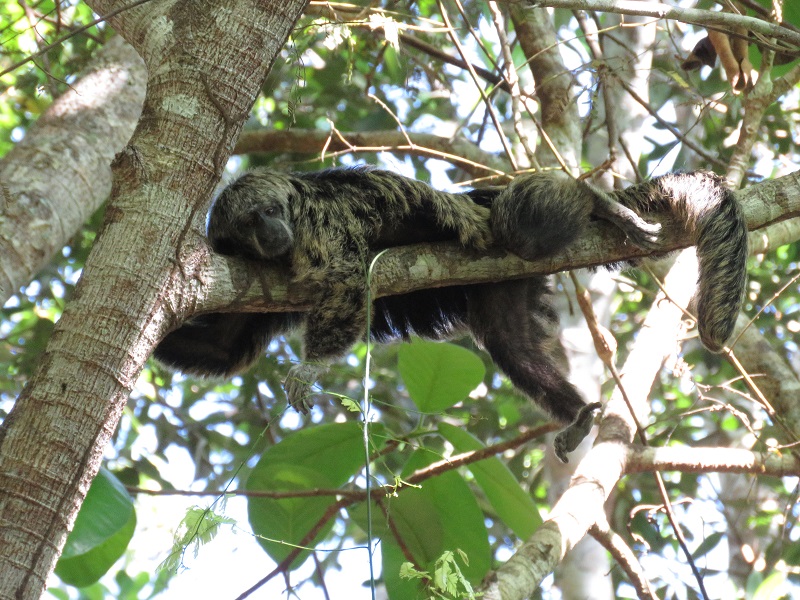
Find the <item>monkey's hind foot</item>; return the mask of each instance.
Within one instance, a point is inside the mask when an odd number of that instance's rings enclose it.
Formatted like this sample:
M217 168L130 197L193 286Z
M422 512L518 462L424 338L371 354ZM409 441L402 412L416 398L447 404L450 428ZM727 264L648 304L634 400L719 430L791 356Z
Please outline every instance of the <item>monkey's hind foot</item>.
M319 377L327 371L329 367L318 364L303 363L292 367L289 371L284 382L284 388L290 405L297 411L303 414L307 414L313 402L311 400L314 394L311 388L315 384Z
M602 407L601 403L596 402L584 406L579 412L574 422L557 434L554 443L554 450L558 458L564 463L568 463L567 454L575 450L578 446L589 433L594 423L595 412Z
M640 248L650 250L658 250L660 246L659 234L661 229L661 223L649 223L640 217L636 212L614 200L604 193L598 193L594 203L593 213L598 216L612 223L625 233L632 243Z

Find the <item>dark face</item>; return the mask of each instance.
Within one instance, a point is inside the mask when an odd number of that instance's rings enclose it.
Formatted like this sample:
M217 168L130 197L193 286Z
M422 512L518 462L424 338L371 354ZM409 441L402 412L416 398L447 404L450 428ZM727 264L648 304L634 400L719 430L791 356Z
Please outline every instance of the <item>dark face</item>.
M293 235L288 213L288 196L280 181L270 181L266 177L248 174L226 187L216 200L211 210L208 227L208 237L214 251L224 255L239 256L257 260L272 260L284 258L291 251L293 244Z

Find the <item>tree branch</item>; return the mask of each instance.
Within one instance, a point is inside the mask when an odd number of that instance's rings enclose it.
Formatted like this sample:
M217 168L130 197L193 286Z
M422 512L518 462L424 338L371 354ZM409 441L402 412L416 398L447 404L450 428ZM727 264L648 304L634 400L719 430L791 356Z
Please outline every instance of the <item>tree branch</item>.
M790 453L782 454L778 452L755 452L741 448L697 447L683 447L673 446L657 448L634 446L629 446L625 472L629 474L658 471L678 471L682 473L708 473L712 472L743 473L776 477L796 476L800 475L800 458Z
M234 154L296 152L321 154L323 158L344 153L370 153L385 152L404 153L448 161L476 177L484 177L489 174L500 174L508 171L508 163L489 153L482 150L476 145L465 140L423 133L416 133L393 130L358 132L324 131L293 128L289 130L247 130L242 133L234 150Z
M534 261L526 261L498 250L480 254L464 250L453 243L421 244L392 248L379 258L373 278L373 297L401 294L426 288L494 281L622 262L656 256L690 246L692 242L674 217L659 214L647 217L662 223L663 250L656 253L627 244L620 232L611 226L603 223L592 223L584 236L564 252ZM281 311L300 310L307 307L308 291L293 283L287 269L209 253L206 263L197 262L197 276L184 282L193 289L184 289L185 297L197 298L197 303L189 307L174 307L181 320L201 312ZM800 215L800 172L739 190L736 194L744 209L749 229L753 231Z
M759 33L769 38L775 38L800 47L800 33L757 18L725 12L719 12L688 8L682 8L661 4L632 0L528 0L531 6L542 8L546 7L606 12L633 15L648 16L660 19L669 19L705 27L715 27L726 29L740 27L752 32Z
M144 64L132 47L121 38L112 38L98 53L90 65L73 84L71 89L60 96L27 132L24 138L0 162L0 255L4 258L0 273L0 306L23 285L27 283L68 241L109 196L111 189L111 160L130 138L139 115L144 97L146 77Z

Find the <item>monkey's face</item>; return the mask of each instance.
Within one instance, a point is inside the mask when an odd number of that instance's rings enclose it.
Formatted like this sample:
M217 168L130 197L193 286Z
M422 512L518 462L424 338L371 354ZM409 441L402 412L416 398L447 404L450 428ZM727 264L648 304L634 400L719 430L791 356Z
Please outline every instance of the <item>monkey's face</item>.
M286 186L279 176L273 173L253 172L243 176L223 190L211 208L208 225L208 237L214 251L226 255L241 256L257 260L275 260L285 258L293 248L293 235L288 206L289 196L293 188Z

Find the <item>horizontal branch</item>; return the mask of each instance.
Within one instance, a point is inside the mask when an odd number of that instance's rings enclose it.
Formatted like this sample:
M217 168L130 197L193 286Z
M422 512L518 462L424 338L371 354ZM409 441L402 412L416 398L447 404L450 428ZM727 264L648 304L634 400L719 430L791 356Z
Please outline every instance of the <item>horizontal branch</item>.
M778 477L793 476L800 476L800 458L789 452L782 454L778 452L756 452L744 449L715 447L652 447L630 446L627 457L625 473L634 473L658 471L677 471L683 473L708 473L712 472L745 473Z
M404 132L393 130L362 132L329 132L317 130L293 128L289 130L247 130L242 133L234 150L235 154L290 152L295 153L332 154L347 152L375 153L382 152L405 153L412 155L447 160L475 177L504 173L508 168L508 164L470 142L432 134Z
M800 33L761 19L732 13L671 6L664 4L634 0L529 0L530 5L537 8L551 7L578 10L584 10L653 17L659 19L668 19L701 26L728 29L739 27L772 38L785 41L800 48Z
M602 222L592 222L583 236L564 251L535 261L526 261L497 249L482 253L466 250L453 243L419 244L392 248L379 256L374 267L372 292L375 297L395 295L428 288L496 281L587 267L593 267L663 255L692 245L692 241L672 215L655 214L647 216L648 220L662 222L662 247L658 252L648 251L627 243L622 233L614 227ZM308 308L309 291L292 281L287 267L272 266L213 254L207 268L191 284L199 280L211 285L203 286L196 305L192 307L192 313L222 311L279 311L302 310ZM784 220L800 216L800 172L739 190L737 197L743 207L749 230L753 232Z

